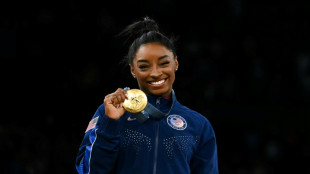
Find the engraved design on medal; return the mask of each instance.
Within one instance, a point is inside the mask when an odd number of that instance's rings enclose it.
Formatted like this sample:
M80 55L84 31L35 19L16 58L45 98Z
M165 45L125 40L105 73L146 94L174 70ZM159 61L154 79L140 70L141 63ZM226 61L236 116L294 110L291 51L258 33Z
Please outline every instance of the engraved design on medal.
M123 104L123 107L129 112L133 113L137 113L141 111L146 107L147 103L147 98L144 92L138 89L132 89L127 91L128 97L129 98L125 100Z

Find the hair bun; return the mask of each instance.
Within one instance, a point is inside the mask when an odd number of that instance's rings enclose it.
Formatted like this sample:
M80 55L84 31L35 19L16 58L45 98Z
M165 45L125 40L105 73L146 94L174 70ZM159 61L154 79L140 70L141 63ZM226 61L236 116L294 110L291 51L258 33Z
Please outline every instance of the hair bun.
M149 31L154 31L158 32L159 30L159 28L156 22L152 19L147 16L145 18L144 16L142 23L144 24L144 28L141 28L142 31L141 32L142 34Z
M142 19L144 20L137 21L127 26L119 35L123 35L124 36L129 38L126 40L134 40L139 37L148 32L151 31L159 32L159 28L156 22L152 19L147 16Z

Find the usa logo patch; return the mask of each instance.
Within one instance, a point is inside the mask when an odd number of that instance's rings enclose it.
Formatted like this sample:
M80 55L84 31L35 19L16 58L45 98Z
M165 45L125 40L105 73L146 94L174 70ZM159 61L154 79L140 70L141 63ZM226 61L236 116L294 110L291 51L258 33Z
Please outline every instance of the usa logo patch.
M167 121L168 125L174 129L178 130L182 130L186 129L187 125L187 123L185 119L181 116L177 115L171 115L167 117Z
M94 128L96 125L98 121L99 117L100 116L98 116L94 118L90 121L86 130L85 133L90 130Z

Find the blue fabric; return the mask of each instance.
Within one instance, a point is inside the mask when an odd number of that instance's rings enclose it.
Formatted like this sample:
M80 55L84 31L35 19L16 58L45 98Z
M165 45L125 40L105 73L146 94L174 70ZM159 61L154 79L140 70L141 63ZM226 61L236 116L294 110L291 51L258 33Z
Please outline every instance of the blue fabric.
M169 103L161 103L164 101L167 101L162 99L164 99L165 98L159 97L148 96L148 102L146 108L142 111L141 112L132 114L140 123L146 122L145 121L150 118L150 116L156 119L159 119L168 115L171 109L171 105L173 105L176 99L173 89L172 92L172 100L167 100ZM163 106L162 108L158 108L156 107L161 107L159 106ZM162 112L161 109L164 109ZM164 100L162 101L160 100Z
M148 101L159 110L164 113L170 113L161 119L150 116L144 123L131 119L133 116L127 112L118 120L109 119L104 113L104 104L100 105L93 117L99 116L98 122L94 129L89 130L85 135L80 147L76 160L76 168L79 174L100 174L112 173L119 174L144 174L148 173L153 174L218 174L218 169L217 148L215 134L211 124L208 119L199 113L188 108L179 103L176 99L172 103L172 99L160 98L152 96L148 96Z

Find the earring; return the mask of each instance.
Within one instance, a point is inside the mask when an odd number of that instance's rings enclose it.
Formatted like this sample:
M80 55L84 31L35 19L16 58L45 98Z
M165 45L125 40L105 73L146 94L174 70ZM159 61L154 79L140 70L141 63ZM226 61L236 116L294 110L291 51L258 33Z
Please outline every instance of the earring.
M135 74L134 76L133 74L133 78L136 78Z
M178 66L175 70L176 72L178 70Z

